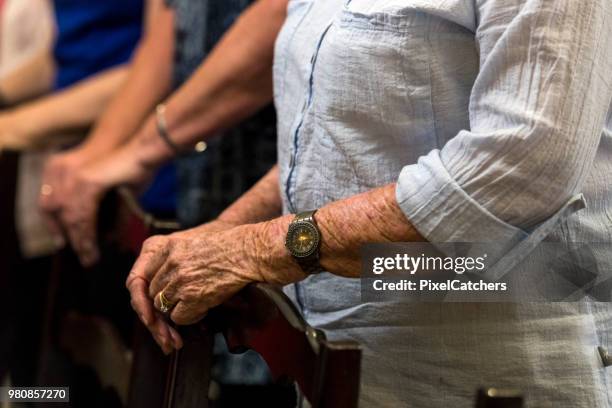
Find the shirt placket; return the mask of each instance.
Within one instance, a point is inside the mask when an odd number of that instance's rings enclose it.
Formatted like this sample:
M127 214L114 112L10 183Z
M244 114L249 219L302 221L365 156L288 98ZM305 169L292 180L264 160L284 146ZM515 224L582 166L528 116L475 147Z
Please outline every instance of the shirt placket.
M333 23L333 18L325 27L318 39L317 44L309 62L309 78L305 91L306 97L299 115L299 119L293 132L293 142L291 146L289 168L288 175L285 184L285 192L289 209L294 214L297 210L294 199L297 159L299 147L299 140L305 119L312 105L313 96L314 74L318 55L322 44L325 37Z

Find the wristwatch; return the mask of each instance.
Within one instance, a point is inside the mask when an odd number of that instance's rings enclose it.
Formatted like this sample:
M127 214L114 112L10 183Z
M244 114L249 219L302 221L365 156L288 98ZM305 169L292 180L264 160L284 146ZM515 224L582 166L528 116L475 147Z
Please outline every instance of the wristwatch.
M312 211L308 211L297 214L289 226L286 238L285 245L288 250L303 270L308 274L315 274L323 271L319 263L319 251L321 240L321 235L314 216L317 210Z

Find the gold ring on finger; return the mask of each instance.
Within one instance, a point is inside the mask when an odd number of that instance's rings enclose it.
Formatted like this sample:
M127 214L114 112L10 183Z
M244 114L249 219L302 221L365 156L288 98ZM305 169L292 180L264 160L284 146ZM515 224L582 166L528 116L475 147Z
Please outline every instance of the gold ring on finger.
M160 311L165 314L169 313L172 308L174 305L173 303L169 301L165 295L163 290L159 293Z

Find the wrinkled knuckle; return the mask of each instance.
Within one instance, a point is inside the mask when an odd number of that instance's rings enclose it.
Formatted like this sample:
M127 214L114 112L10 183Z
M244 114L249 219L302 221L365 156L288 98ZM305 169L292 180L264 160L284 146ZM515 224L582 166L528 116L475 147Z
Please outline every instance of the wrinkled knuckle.
M125 282L125 288L131 293L132 290L131 289L133 278L133 272L130 272L130 273L126 279Z
M173 251L180 251L183 246L182 245L183 241L181 238L174 236L169 236L167 237L166 238L166 244L167 248Z
M147 239L146 239L143 245L143 249L146 251L155 251L157 250L164 245L164 243L165 239L161 236L154 236Z

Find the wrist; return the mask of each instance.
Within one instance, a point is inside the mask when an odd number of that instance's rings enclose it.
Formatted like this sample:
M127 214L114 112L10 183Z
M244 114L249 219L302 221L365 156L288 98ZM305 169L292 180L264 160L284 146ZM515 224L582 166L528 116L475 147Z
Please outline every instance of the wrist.
M113 164L110 170L117 169L117 179L113 182L113 186L118 185L123 185L142 186L152 178L159 166L159 164L152 162L145 162L135 158L136 154L132 145L126 145L118 150L112 157Z
M79 145L78 149L82 152L83 155L88 157L88 161L97 159L101 157L109 154L121 146L125 144L131 134L126 134L124 128L120 122L111 121L106 118L103 118L96 123L94 128L88 135L85 141Z
M307 275L293 258L285 246L285 240L288 229L293 217L292 215L287 215L270 221L246 226L250 229L245 236L250 237L252 242L248 245L247 256L256 267L261 275L261 280L264 282L277 285L285 285L303 280Z
M69 131L73 129L65 120L53 99L54 98L45 97L40 99L25 103L17 106L14 110L14 115L20 126L26 133L32 137L39 137L49 139L57 139L57 136L64 136L65 131ZM45 140L46 144L54 142L51 140Z
M168 113L168 106L164 103L159 103L155 109L154 124L154 130L156 142L155 147L157 154L163 154L171 157L175 157L194 152L201 153L207 149L207 145L205 141L201 140L194 145L188 136L187 139L177 137L176 133L178 133L176 127L182 122L189 122L189 118L180 119L181 115L173 115ZM203 134L199 130L196 134Z
M0 130L2 134L11 136L4 142L8 141L9 146L16 148L28 148L32 147L36 137L34 130L37 128L37 115L31 115L27 107L17 107L2 112L0 119Z
M145 123L135 136L129 143L130 147L136 158L143 166L150 167L157 167L166 162L175 158L175 152L166 145L159 135L156 124L155 117L151 116Z
M78 167L82 167L98 160L102 157L106 156L111 150L98 150L94 144L93 144L86 141L62 154L70 156L72 163Z

